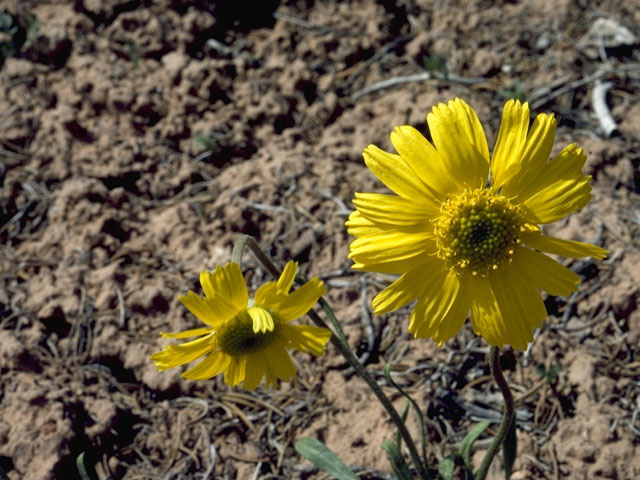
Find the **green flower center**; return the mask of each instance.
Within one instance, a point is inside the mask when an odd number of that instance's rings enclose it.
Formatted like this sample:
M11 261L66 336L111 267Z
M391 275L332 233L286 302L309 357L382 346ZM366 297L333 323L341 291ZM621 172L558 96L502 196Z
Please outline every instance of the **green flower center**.
M521 241L519 237L526 222L520 208L512 203L505 197L493 193L486 189L477 189L472 191L466 191L456 197L447 200L441 207L441 216L434 221L438 256L459 272L468 271L475 275L485 276L492 270L497 270L502 264L510 262L516 247Z
M249 315L246 310L243 310L233 319L227 322L217 331L219 346L223 353L233 356L239 356L256 352L267 347L274 337L277 329L277 322L274 322L274 330L255 333L253 329L253 320Z

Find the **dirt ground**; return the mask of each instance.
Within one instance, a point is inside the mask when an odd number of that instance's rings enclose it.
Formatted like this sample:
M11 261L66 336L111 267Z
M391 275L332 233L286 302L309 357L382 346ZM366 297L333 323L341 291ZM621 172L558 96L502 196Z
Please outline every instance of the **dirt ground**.
M77 479L77 457L101 479L328 479L294 451L293 442L304 435L320 438L364 479L393 479L381 443L395 434L393 426L366 387L331 346L320 360L296 355L299 375L279 389L250 392L227 387L220 378L197 383L180 380L180 370L158 373L148 357L167 343L158 333L195 327L198 323L176 299L189 288L199 292L198 272L228 261L234 240L242 233L252 234L281 267L288 258L299 261L304 275L320 275L354 349L381 383L384 363L392 363L394 379L416 399L426 417L431 465L452 451L477 420L492 420L492 428L478 441L474 459L479 462L499 419L502 399L488 377L487 346L467 327L440 350L432 341L413 340L407 329L409 308L380 317L371 315L370 300L391 277L351 271L344 223L354 191L385 191L363 164L361 152L371 142L390 151L388 135L395 125L411 124L426 133L425 116L433 104L459 96L472 103L493 143L504 101L511 96L529 100L533 112L554 112L558 118L557 149L576 141L588 154L587 170L593 177L593 202L566 221L547 227L554 235L596 243L612 251L606 261L566 261L585 281L572 298L547 297L549 320L526 352L504 351L503 364L517 400L519 452L512 479L640 479L640 312L638 305L640 250L639 154L640 150L640 3L611 0L505 0L305 1L77 0L3 1L0 5L0 459L0 479ZM609 137L594 112L593 88L611 83L605 101L617 125ZM247 253L245 266L252 289L270 277ZM400 410L405 402L391 387L384 387ZM498 459L490 478L501 478Z

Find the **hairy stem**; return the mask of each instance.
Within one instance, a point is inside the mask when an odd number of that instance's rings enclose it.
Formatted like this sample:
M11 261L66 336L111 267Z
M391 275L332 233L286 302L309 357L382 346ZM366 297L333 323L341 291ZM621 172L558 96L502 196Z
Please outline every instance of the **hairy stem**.
M499 348L492 346L490 352L490 366L492 374L503 396L505 404L502 420L496 435L491 443L479 468L474 475L474 480L485 480L489 468L500 446L503 442L514 418L514 400L510 389L500 367L499 358Z

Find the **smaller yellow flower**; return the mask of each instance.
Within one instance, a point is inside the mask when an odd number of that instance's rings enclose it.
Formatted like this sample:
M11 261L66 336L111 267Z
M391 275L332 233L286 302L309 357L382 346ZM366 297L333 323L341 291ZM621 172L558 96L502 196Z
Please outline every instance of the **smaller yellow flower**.
M218 266L214 273L203 271L200 275L200 282L205 294L204 298L191 291L179 297L180 301L199 319L209 326L176 333L161 333L164 338L177 338L200 337L185 343L168 346L151 357L159 371L182 365L203 357L202 361L182 374L183 378L194 380L205 380L224 372L224 382L231 386L235 386L243 382L243 389L255 389L266 376L266 386L277 386L277 379L288 381L295 375L296 369L286 349L293 349L311 353L316 356L321 356L331 335L329 329L313 326L291 324L292 321L306 314L326 291L322 281L315 277L293 292L289 293L298 269L297 262L290 261L286 265L278 281L265 283L257 291L254 299L250 299L239 265L234 262L227 263L224 267Z

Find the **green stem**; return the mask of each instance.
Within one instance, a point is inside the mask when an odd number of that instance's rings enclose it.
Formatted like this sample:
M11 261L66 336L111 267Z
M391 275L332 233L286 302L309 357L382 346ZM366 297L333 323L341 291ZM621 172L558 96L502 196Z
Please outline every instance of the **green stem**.
M492 374L503 396L505 404L502 420L498 430L485 455L479 468L474 475L474 480L485 480L489 468L500 446L503 442L514 418L514 400L510 389L500 367L499 358L499 348L492 346L490 352L490 365Z
M385 379L409 401L415 410L421 438L422 458L424 464L428 469L428 463L426 447L426 440L424 424L424 420L420 408L410 395L405 392L393 379L390 372L391 364L387 363L385 366L384 373Z
M318 301L318 303L321 307L329 319L337 334L343 342L343 343L347 343L346 335L345 334L340 323L337 319L332 309L326 300L321 297ZM301 285L306 282L302 281Z
M253 237L246 235L242 235L237 238L234 244L231 256L231 261L237 263L242 269L242 257L245 246L249 246L256 257L260 260L273 276L278 277L280 273L270 260L262 250Z
M389 399L375 380L365 368L352 351L349 346L333 311L329 305L323 301L321 305L340 334L334 334L330 337L331 342L371 389L396 425L407 447L420 479L424 480L429 478L426 466L422 462L412 438L402 419ZM243 235L236 240L232 254L232 261L241 265L242 252L245 246L250 248L257 258L272 275L277 278L281 273L270 259L262 250L254 238L247 235ZM308 315L316 325L327 328L327 323L313 310L309 310Z
M333 344L348 362L356 371L374 393L393 421L396 425L408 449L412 460L421 479L427 479L428 475L425 466L422 462L413 440L402 419L389 399L375 380L365 368L354 354L348 345L341 340L338 336L332 334L331 341ZM307 313L315 324L327 328L326 324L316 312L312 310Z

